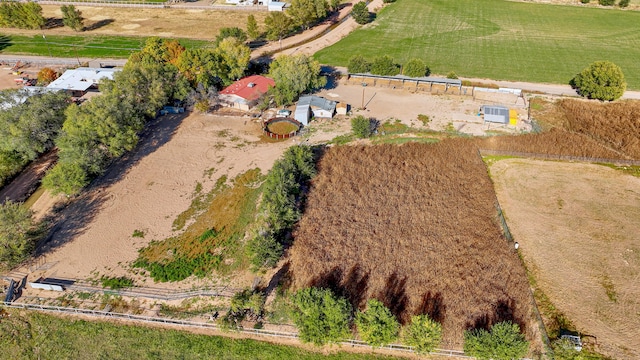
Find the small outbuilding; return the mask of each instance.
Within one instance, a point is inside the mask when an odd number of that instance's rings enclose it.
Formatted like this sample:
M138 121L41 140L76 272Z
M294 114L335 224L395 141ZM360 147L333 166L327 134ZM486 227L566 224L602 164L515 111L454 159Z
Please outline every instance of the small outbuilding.
M349 105L346 103L342 102L338 102L336 106L336 113L339 115L345 115L348 113L349 109Z
M219 100L224 105L241 110L248 111L257 104L261 96L267 92L270 88L275 86L275 80L259 75L253 75L241 79L224 89L219 94Z
M286 5L286 2L270 1L267 3L268 11L274 11L283 12Z
M483 105L479 111L484 115L484 120L485 122L505 124L509 124L509 111L508 107Z
M311 95L306 96L301 96L296 107L294 118L305 126L308 125L310 115L316 118L332 118L336 111L337 102L320 97Z

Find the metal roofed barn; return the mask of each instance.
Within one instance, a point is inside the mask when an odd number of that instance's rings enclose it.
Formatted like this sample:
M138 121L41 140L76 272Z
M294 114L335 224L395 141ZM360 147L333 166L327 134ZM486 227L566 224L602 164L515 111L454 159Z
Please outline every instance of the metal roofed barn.
M308 95L306 96L301 96L297 104L294 116L295 120L296 120L304 125L308 125L310 113L313 113L314 118L332 118L336 110L337 102L313 95Z
M121 71L121 69L115 68L88 68L83 67L75 69L68 70L57 79L50 83L47 87L50 88L63 89L72 92L75 97L79 93L84 94L89 88L97 88L100 81L105 78L112 80L116 71Z

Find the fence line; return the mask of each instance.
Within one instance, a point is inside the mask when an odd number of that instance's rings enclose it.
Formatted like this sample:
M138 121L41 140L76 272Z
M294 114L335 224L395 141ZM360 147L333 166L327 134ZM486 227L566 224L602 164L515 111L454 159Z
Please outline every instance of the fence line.
M504 150L478 149L481 155L511 156L547 160L558 160L582 162L593 163L603 163L612 164L620 166L640 166L640 160L619 159L601 158L586 157L567 155L544 154L534 153L520 152Z
M147 2L131 0L116 0L112 1L106 0L77 1L69 0L63 0L59 1L55 0L42 0L37 3L48 5L77 5L88 6L111 7L138 8L163 8L186 9L222 10L241 11L267 11L269 7L262 5L243 6L225 5L192 5L183 3L179 3L167 1L161 2Z
M158 288L138 287L119 289L111 289L95 286L90 283L72 280L73 284L63 278L58 281L47 279L44 283L49 284L62 286L65 290L95 293L100 293L112 295L117 295L131 297L141 297L167 301L174 300L179 300L199 296L226 297L233 297L235 293L241 291L241 289L228 287L216 287L205 289L199 289L184 291L177 291Z
M14 303L4 303L4 306L11 308L48 312L80 315L84 315L99 318L109 318L172 325L200 328L206 328L214 330L224 330L214 323L207 323L159 317L152 317L140 315L117 313L107 311L53 306L36 304ZM241 328L235 331L242 333L270 337L293 339L299 339L298 333L280 331L263 329L247 329ZM429 354L470 359L475 358L465 355L462 351L443 349L436 349ZM406 352L415 352L414 347L397 344L389 344L389 345L378 347L381 349ZM346 345L370 348L373 348L364 342L358 340L350 339L341 342L342 345Z

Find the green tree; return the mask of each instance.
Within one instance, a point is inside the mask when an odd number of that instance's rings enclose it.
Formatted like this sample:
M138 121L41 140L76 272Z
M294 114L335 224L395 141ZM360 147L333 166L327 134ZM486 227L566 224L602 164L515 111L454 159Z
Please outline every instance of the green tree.
M352 9L351 14L354 19L358 24L363 25L369 23L371 20L371 15L368 10L366 3L362 1L361 1L353 5Z
M368 300L366 311L362 312L359 311L356 315L355 322L359 333L362 339L370 345L376 347L382 346L390 343L397 339L400 327L399 323L395 317L387 307L381 302L375 299Z
M427 76L431 73L429 69L423 61L419 59L413 58L407 62L404 66L403 70L403 74L410 77L420 77Z
M0 206L0 263L6 267L10 268L25 260L32 252L35 244L36 236L35 226L32 220L32 213L28 208L19 203L15 203L8 201Z
M323 345L331 342L335 343L349 336L349 326L351 318L351 307L346 299L337 297L329 289L307 288L299 291L293 295L292 301L294 308L292 315L295 323L299 330L300 339L304 342L310 342L316 345Z
M218 75L222 80L225 85L230 85L233 81L242 77L245 73L249 64L251 51L249 47L234 37L230 37L221 41L215 51L223 69Z
M328 7L331 10L329 11L335 12L339 10L341 2L341 0L329 0Z
M365 117L361 115L359 115L351 119L351 128L353 133L359 138L367 138L371 136L374 130L370 119Z
M408 345L413 346L418 353L427 353L433 350L440 343L442 336L442 326L434 320L430 319L428 315L418 315L416 316L412 316L410 324L404 329L403 334L404 342Z
M33 160L39 155L52 147L54 138L58 135L64 121L64 112L68 105L69 96L62 92L53 92L37 93L31 96L24 90L6 92L15 96L27 98L25 102L21 104L15 103L0 113L0 150L7 152L15 152L28 161Z
M224 69L220 53L210 49L188 49L180 55L177 65L178 70L194 87L201 86L208 88L221 84L221 79L218 75L222 73Z
M609 61L598 61L591 64L572 79L570 85L582 96L591 99L595 99L603 101L612 101L621 97L626 89L626 84L622 70L616 65Z
M287 11L287 15L289 15L294 25L299 27L305 29L316 23L317 21L326 17L327 13L327 8L328 6L326 0L292 0L291 5Z
M260 38L261 34L256 20L253 14L250 14L247 19L247 31L248 39L251 40L255 40L259 38Z
M25 29L41 29L45 24L45 20L42 14L42 7L38 4L32 1L21 3L23 2L2 1L0 4L0 27L11 27Z
M630 0L620 0L618 4L619 7L624 8L628 7L629 3L630 5Z
M247 33L243 30L237 27L226 27L221 29L220 30L219 34L216 38L214 42L216 46L225 39L232 37L237 39L241 43L247 42Z
M269 76L274 79L276 85L274 89L274 93L275 101L279 106L289 104L296 100L302 93L323 87L326 83L326 78L320 75L321 68L319 62L305 55L302 54L298 55L282 55L278 57L271 63L270 67Z
M465 332L464 339L464 353L483 360L493 359L494 360L506 360L519 359L525 356L528 352L529 344L521 333L518 325L509 321L505 321L492 326L490 332L483 329L476 329Z
M355 55L350 58L347 66L348 68L348 72L354 74L361 73L365 73L369 72L371 67L371 63L366 60L362 55Z
M398 74L400 70L399 66L396 64L393 58L387 55L382 55L384 56L375 57L371 65L371 73L377 75L381 75L392 76Z
M77 9L72 5L64 5L60 7L63 15L63 24L68 27L76 31L83 31L84 27L82 15L81 11Z
M269 12L265 19L265 22L267 37L268 40L280 40L284 37L288 35L292 30L293 23L291 18L287 14L283 12Z
M602 6L613 6L615 4L615 0L598 0L599 4Z

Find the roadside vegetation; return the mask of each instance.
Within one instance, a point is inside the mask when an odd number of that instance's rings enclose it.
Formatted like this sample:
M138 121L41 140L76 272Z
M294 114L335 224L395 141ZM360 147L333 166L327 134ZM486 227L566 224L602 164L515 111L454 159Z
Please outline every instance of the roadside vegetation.
M432 73L444 75L453 70L458 76L566 84L575 75L594 61L607 60L617 64L625 73L629 89L640 89L640 74L631 71L636 65L637 51L635 45L640 38L639 34L629 34L628 29L634 28L640 14L634 11L615 11L591 7L561 6L546 4L498 0L478 1L470 0L454 1L432 1L406 0L391 4L380 11L375 20L376 26L364 27L356 30L334 45L319 51L314 56L319 62L336 66L347 66L352 55L360 55L369 59L386 54L402 64L413 58L418 58L428 63Z

